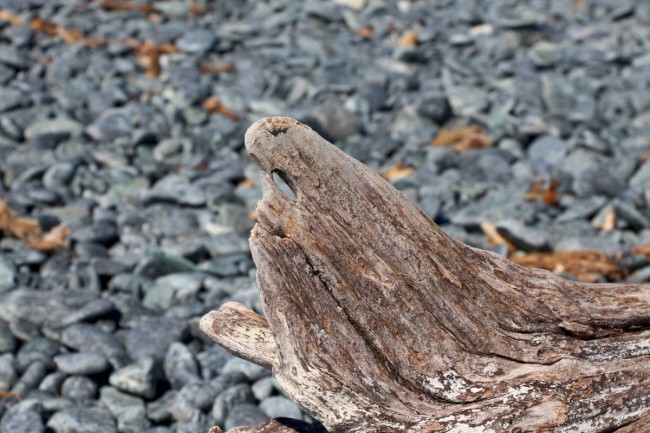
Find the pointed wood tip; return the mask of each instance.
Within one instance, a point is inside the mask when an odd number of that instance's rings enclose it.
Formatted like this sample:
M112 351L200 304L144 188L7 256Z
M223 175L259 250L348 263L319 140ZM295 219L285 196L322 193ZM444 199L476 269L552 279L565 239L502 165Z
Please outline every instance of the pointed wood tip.
M200 322L200 329L207 335L219 344L235 355L266 368L271 369L277 356L276 344L266 319L241 304L234 302L227 302L217 311L212 311L203 316Z

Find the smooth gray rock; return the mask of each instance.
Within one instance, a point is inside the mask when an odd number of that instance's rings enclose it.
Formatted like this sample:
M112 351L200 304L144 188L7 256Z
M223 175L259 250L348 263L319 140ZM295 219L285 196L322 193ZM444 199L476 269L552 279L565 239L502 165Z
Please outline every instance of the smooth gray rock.
M302 411L298 405L286 397L280 396L271 396L264 399L259 405L259 407L268 417L273 418L284 417L296 419L302 419Z
M514 244L518 248L524 251L540 251L549 250L550 242L545 233L532 227L524 225L519 220L500 220L495 226L499 233Z
M189 383L200 381L198 366L196 361L190 350L183 344L179 342L173 342L169 347L163 363L163 368L166 378L170 381L173 388L178 389Z
M115 420L108 410L97 407L70 407L56 413L48 420L47 425L57 433L116 433L118 432Z
M125 344L128 352L132 359L152 358L158 361L162 362L167 352L168 348L173 342L182 340L188 333L188 326L186 321L176 319L157 317L142 319L131 330L126 333Z
M540 161L552 166L558 165L563 159L567 151L568 146L566 142L550 135L545 135L535 140L528 149L528 157L533 161Z
M0 353L7 353L14 352L17 347L17 342L16 338L12 334L8 325L6 322L0 321Z
M113 387L104 386L100 390L100 401L102 401L117 420L119 433L139 433L148 428L151 424L147 418L143 399L124 393Z
M11 261L4 257L0 257L0 293L5 291L14 287L15 283L16 275L16 267Z
M106 111L99 116L95 121L86 127L86 133L92 138L97 141L104 142L109 142L120 137L128 137L132 132L134 127L130 118L124 113L116 111Z
M253 403L255 400L249 385L247 384L239 384L225 390L217 396L212 407L211 414L214 422L219 425L223 425L227 418L232 408L243 403Z
M238 358L233 357L227 361L222 370L221 374L231 374L239 372L244 374L249 380L254 381L270 374L269 370L251 362Z
M157 377L157 367L155 361L151 358L143 358L133 363L125 366L113 372L109 378L109 383L115 387L123 391L150 399L154 397L156 393Z
M109 367L108 359L101 354L92 352L82 352L78 353L71 353L59 355L54 357L54 361L59 371L67 374L76 375L90 375L105 372Z
M186 33L176 41L176 46L183 52L195 54L204 54L210 50L216 41L216 36L213 32L206 30L197 30Z
M249 403L235 405L229 412L224 424L226 431L239 427L258 424L268 419L268 416L256 406Z
M80 351L90 351L99 353L105 356L113 368L119 368L127 364L129 357L121 341L114 335L94 326L87 324L74 324L64 329L61 335L61 339L62 343L71 348Z
M77 401L84 401L94 399L97 394L97 384L92 380L84 376L70 376L63 381L61 388L61 395Z
M56 342L46 338L41 337L39 338L35 338L23 345L19 350L16 359L16 366L21 370L28 368L28 366L35 362L40 362L48 368L53 368L54 366L53 357L57 355L61 350L61 346Z
M42 433L46 430L43 421L42 406L35 400L25 400L9 408L7 412L2 417L0 423L0 433Z
M39 361L35 361L28 366L16 382L12 388L11 391L25 396L29 391L36 389L46 374L46 367Z
M17 379L17 373L15 367L15 358L13 354L9 353L0 354L0 391L10 391Z

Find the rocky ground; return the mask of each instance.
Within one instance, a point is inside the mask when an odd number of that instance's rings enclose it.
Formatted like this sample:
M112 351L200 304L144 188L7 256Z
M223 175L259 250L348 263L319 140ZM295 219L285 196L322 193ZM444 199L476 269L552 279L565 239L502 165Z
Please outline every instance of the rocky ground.
M590 280L650 281L650 197L650 2L629 0L476 0L198 1L0 0L0 195L4 200L0 213L0 369L0 433L200 433L217 424L227 429L278 416L310 419L276 387L268 371L235 358L209 342L197 328L200 316L230 299L261 311L247 238L254 221L254 205L261 196L256 170L243 149L244 130L255 120L268 115L289 115L307 123L342 149L380 172L453 236L475 246L519 257L524 252L599 250L618 273L586 272ZM555 271L571 271L571 263L553 262Z

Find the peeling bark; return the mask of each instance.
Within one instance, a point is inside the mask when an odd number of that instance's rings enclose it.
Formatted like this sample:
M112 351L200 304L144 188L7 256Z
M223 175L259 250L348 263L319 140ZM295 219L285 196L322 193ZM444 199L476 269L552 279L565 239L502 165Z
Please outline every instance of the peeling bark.
M367 167L331 145L306 126L288 118L266 118L255 123L246 133L246 145L251 157L261 169L264 195L257 208L258 220L250 239L266 320L239 306L229 304L203 318L202 329L231 351L258 364L272 367L274 377L291 397L331 432L446 432L463 433L534 432L648 432L650 409L650 285L590 284L565 280L547 271L521 267L502 257L458 243L439 229L419 208ZM273 180L274 173L286 181L296 197L287 197ZM285 425L265 430L241 430L253 432L281 432Z

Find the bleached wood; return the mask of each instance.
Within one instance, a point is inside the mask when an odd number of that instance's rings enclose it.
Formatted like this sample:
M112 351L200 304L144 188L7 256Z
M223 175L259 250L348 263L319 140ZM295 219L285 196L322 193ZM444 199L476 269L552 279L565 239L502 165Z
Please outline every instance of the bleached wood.
M201 330L229 351L239 357L250 361L271 370L273 364L277 357L277 348L267 321L262 317L242 304L234 302L229 302L222 305L218 311L212 311L201 318L200 325Z
M272 364L273 375L288 394L331 432L437 432L470 433L530 432L629 432L632 425L643 431L650 411L650 285L590 284L568 281L546 271L524 268L494 254L466 246L447 236L415 205L367 167L335 148L306 126L288 118L266 118L255 123L246 133L246 145L251 157L261 169L263 197L257 207L258 223L253 230L250 241L265 313L277 352L269 356L268 341L263 337L264 365ZM217 338L251 358L258 349L236 322L230 329L225 315L221 326L213 329ZM288 198L273 180L273 172L284 179L296 195ZM234 333L227 339L220 333Z

